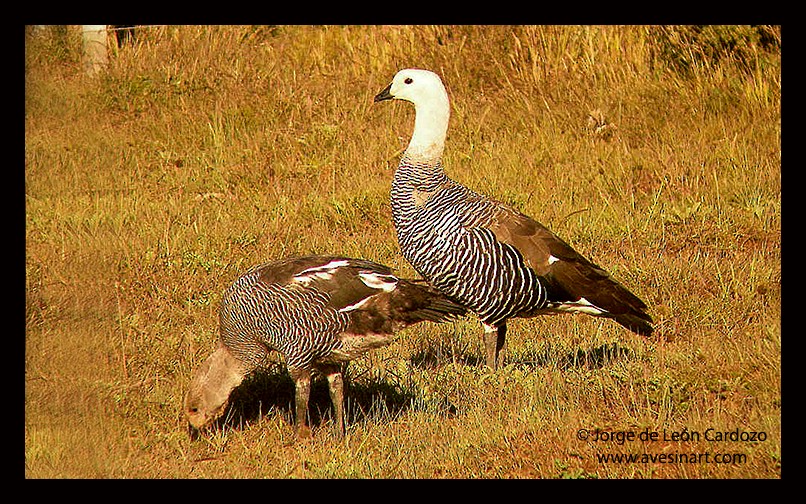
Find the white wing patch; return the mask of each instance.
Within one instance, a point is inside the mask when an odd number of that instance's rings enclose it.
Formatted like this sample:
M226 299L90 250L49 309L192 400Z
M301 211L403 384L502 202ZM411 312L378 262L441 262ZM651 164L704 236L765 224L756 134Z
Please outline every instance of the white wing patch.
M391 292L397 287L398 279L394 275L382 274L374 272L363 271L359 272L359 276L364 284L371 288L381 290L385 292Z
M358 275L361 281L368 287L384 292L391 292L397 287L398 280L394 275L382 274L370 271L360 271ZM353 304L344 307L338 310L340 312L345 312L359 309L379 292L375 292Z
M346 306L338 310L339 313L355 310L360 308L369 301L369 299L373 296L369 296L365 298L364 298L357 302L351 305Z
M296 282L306 285L310 282L316 279L323 280L327 280L331 279L336 269L340 267L346 266L350 263L346 260L335 260L323 265L309 268L298 273L293 277Z
M560 259L552 255L549 255L548 260L548 264L550 265L560 260Z
M569 312L583 313L596 316L606 314L607 311L596 306L583 297L574 302L567 302L554 304L551 308L553 310Z

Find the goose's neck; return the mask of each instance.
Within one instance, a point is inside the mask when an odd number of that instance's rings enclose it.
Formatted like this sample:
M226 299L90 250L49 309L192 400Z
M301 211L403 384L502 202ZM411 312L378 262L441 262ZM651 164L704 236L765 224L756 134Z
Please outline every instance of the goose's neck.
M440 161L443 153L450 113L447 95L435 97L427 103L415 105L416 113L414 129L410 142L404 155L412 162L434 164Z

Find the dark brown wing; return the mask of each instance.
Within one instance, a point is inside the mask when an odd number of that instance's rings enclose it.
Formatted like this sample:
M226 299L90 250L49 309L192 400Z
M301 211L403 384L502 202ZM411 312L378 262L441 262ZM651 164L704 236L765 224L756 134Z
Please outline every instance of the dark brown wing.
M629 329L640 334L648 335L652 333L651 318L646 312L646 304L609 275L605 270L585 258L552 232L534 219L504 206L500 205L494 215L493 221L487 226L501 242L511 245L521 253L525 261L543 280L548 292L548 300L552 303L577 303L584 300L605 311L602 315L610 317Z
M328 296L326 307L338 311L349 311L371 297L396 288L398 280L387 266L367 260L336 256L305 256L291 259L273 268L272 273L277 281L300 288L310 289Z
M267 284L277 284L286 285L290 284L295 277L301 275L312 274L319 270L335 269L338 264L346 264L350 262L369 263L368 261L354 259L341 256L329 255L310 255L285 258L261 265L255 268L260 269L260 282ZM381 268L386 268L385 266L379 265L375 265ZM327 265L333 265L329 269Z
M274 279L296 288L315 291L327 295L325 308L349 315L350 324L349 332L356 334L390 334L409 325L424 321L441 322L466 313L465 309L449 300L437 290L424 283L400 279L394 275L387 266L369 261L338 256L312 256L291 260L290 264L282 263L271 270Z

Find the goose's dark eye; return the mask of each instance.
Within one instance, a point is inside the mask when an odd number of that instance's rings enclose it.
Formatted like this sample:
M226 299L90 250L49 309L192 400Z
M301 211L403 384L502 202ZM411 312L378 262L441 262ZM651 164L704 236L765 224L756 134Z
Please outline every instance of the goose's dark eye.
M404 81L405 84L411 84L413 81L413 79L409 77L410 78L406 78Z

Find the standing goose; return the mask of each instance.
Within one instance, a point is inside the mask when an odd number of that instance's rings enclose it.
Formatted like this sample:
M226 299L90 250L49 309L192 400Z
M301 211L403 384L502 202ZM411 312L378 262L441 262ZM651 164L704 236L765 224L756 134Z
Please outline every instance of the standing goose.
M296 428L300 438L311 435L307 424L308 402L312 370L327 376L339 437L344 433L342 364L394 341L394 332L421 321L442 322L463 314L465 310L428 285L398 278L385 266L370 261L336 256L308 256L286 259L254 267L238 278L224 294L219 311L220 338L217 349L194 372L184 402L184 412L191 427L197 430L208 426L224 413L231 393L250 372L268 366L270 350L283 354L289 374L295 383Z
M439 76L427 70L405 69L397 73L392 82L375 97L374 102L392 99L406 100L414 104L416 114L413 135L394 175L391 191L391 203L393 220L402 254L425 279L446 295L479 316L483 326L486 363L493 371L504 364L507 320L513 317L529 317L546 313L575 312L611 318L628 329L642 335L650 335L653 330L645 303L611 277L605 270L589 261L539 222L497 201L475 192L447 177L441 163L450 112L448 95Z

